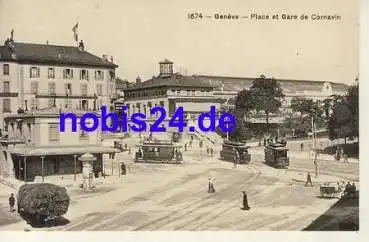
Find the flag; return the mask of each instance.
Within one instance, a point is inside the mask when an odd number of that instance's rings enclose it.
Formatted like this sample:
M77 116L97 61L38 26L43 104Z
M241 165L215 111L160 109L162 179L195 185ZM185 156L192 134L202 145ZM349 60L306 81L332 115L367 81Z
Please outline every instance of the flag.
M74 37L75 41L78 41L78 21L76 24L72 29L72 30L74 33Z

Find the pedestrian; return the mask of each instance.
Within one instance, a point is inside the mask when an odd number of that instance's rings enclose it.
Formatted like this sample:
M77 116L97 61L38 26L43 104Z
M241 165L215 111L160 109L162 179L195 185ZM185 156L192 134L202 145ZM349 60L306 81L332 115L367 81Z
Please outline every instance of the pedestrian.
M351 187L352 197L352 198L356 198L356 186L354 182L353 182Z
M304 144L302 142L300 145L300 150L303 151L304 149Z
M12 193L9 198L9 208L10 210L8 211L13 212L16 210L14 209L15 201L14 194Z
M346 195L350 196L352 194L350 194L352 190L352 186L351 186L350 182L348 182L345 187L344 191L344 195Z
M258 147L261 147L261 140L259 140L258 145Z
M211 154L210 153L210 147L208 145L206 149L207 155Z
M208 193L212 192L211 191L212 183L210 176L208 179Z
M233 148L233 158L234 164L233 168L237 168L238 159L237 158L237 152L235 148Z
M242 191L243 195L243 205L242 209L245 210L250 210L250 208L248 204L248 199L247 195L245 191Z
M210 148L211 158L213 155L214 149L212 147Z
M126 166L124 162L122 162L121 167L121 173L122 175L126 175Z
M185 151L187 151L187 144L188 146L187 141L184 146Z
M341 157L341 152L340 147L337 147L336 152L336 160L339 161L340 161Z
M264 146L266 146L267 142L266 138L264 138Z
M307 175L307 177L305 185L306 187L309 183L312 188L313 186L311 178L310 172L308 172Z
M215 192L214 183L211 177L209 177L208 189L208 193L214 193Z
M348 157L346 153L344 153L343 156L344 162L347 163L348 163Z
M340 182L337 182L337 188L340 193L342 190L342 188Z
M192 138L189 142L189 147L192 147ZM191 137L192 137L192 136L191 135Z

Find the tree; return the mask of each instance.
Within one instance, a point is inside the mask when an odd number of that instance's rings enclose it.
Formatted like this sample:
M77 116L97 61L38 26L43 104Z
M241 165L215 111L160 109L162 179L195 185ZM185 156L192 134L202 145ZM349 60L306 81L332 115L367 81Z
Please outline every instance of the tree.
M355 135L354 134L354 132L352 120L352 115L348 106L346 103L337 103L334 108L328 124L329 134L329 138L332 140L339 138L344 138Z
M330 98L328 98L324 100L323 103L323 109L324 115L327 120L329 120L330 112L332 109L332 99Z
M245 112L244 114L243 110L234 110L230 113L232 113L236 119L236 122L234 130L229 134L229 136L230 140L241 141L243 140L241 139L246 139L247 130L246 125L244 118Z
M359 134L359 87L358 82L348 88L347 94L344 96L337 96L333 97L333 112L329 120L328 126L330 139L342 138L358 136Z
M291 107L292 111L301 113L301 117L305 114L310 114L311 110L313 109L314 103L312 99L307 99L303 97L294 97L291 101Z
M356 84L349 87L347 95L346 94L347 105L352 115L352 119L353 131L354 132L353 136L358 136L359 134L359 86L360 85Z
M262 75L254 81L252 87L248 90L244 90L239 93L236 98L236 109L240 109L245 111L247 114L249 110L264 111L266 117L266 121L267 131L268 133L269 120L270 114L277 112L281 105L281 101L284 96L282 89L279 83L273 78L267 78L263 75Z
M234 101L235 106L236 110L242 110L245 114L247 117L249 113L253 108L254 102L254 100L250 98L251 93L249 90L245 89L244 89L238 93Z

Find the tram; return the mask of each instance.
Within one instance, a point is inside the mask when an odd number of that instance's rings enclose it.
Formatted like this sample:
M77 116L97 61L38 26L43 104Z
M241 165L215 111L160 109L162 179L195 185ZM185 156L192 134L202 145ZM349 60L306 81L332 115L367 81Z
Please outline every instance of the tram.
M246 164L250 163L251 159L251 155L248 152L249 147L243 142L239 142L227 140L223 140L222 150L220 152L220 158L223 160L234 162L234 158L235 154L234 153L234 148L239 154L239 164Z
M290 161L289 157L288 156L288 149L284 143L276 142L278 143L273 143L266 145L264 150L265 156L265 163L275 168L287 169L289 167Z
M182 163L183 159L181 150L183 146L176 144L169 140L148 140L135 146L139 148L135 155L135 162L140 163L159 163L178 164Z

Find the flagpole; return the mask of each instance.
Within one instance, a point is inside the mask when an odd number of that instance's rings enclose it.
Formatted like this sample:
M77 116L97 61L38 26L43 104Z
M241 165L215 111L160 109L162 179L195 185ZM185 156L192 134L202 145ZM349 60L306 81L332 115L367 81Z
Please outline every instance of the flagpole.
M77 16L77 27L78 25L77 30L77 39L76 41L77 43L76 42L77 46L78 47L78 35L79 29L78 31L79 25L79 16Z

